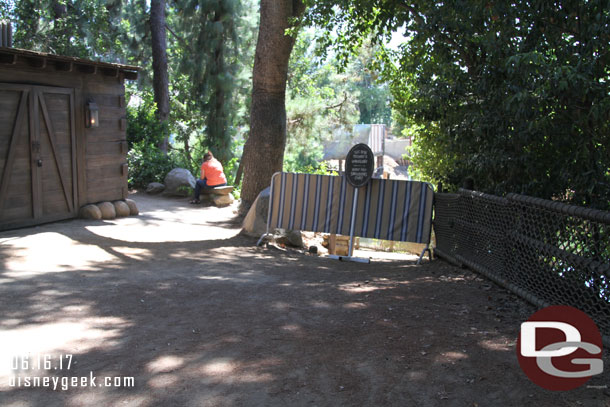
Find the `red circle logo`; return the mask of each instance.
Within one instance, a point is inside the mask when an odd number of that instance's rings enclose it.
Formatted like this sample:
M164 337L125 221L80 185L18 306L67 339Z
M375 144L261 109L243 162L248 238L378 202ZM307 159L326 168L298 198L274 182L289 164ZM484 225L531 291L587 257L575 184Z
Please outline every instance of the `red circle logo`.
M594 375L599 374L603 371L602 350L602 339L598 328L591 318L583 312L573 307L567 306L549 306L535 313L522 325L517 343L517 355L520 366L529 379L543 388L554 391L566 391L579 387L585 383Z

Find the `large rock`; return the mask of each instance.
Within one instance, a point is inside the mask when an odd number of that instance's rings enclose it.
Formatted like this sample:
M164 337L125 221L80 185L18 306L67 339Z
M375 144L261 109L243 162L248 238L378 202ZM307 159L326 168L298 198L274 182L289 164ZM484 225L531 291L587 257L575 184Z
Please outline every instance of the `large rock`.
M302 248L304 245L301 232L297 230L289 230L285 231L281 231L278 236L277 232L274 238L276 243L284 244L284 245Z
M116 217L116 213L115 206L110 202L104 202L97 204L97 205L100 210L102 215L102 219L108 220L115 219Z
M234 201L234 197L230 194L226 194L228 195L212 195L212 200L215 206L219 207L223 207L230 206Z
M130 209L126 202L118 200L119 201L114 201L113 204L115 207L116 216L119 217L126 217L130 215Z
M164 180L165 187L164 194L182 196L189 196L195 187L196 180L190 172L189 170L182 168L175 168L167 174Z
M152 182L147 185L146 192L149 194L157 194L163 192L165 189L165 185L157 182Z
M259 237L267 231L267 221L269 204L270 194L270 187L268 187L262 191L261 191L245 217L242 224L242 233L248 236L255 237Z
M102 214L100 210L96 205L92 204L90 204L83 206L80 210L80 217L86 219L93 219L98 220L102 219Z
M242 224L242 233L248 236L260 238L267 230L267 220L269 207L270 189L269 187L260 192L260 193L248 212ZM303 242L301 232L296 230L279 230L271 229L269 233L275 233L274 240L278 243L296 247L303 247Z
M130 210L130 216L136 216L139 214L139 210L136 204L136 202L130 199L125 199L125 202L128 206Z

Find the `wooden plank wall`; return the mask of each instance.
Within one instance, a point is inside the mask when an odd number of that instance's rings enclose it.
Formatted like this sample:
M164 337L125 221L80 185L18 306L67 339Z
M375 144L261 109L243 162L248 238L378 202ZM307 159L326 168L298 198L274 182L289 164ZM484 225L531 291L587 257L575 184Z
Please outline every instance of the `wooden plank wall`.
M127 166L126 162L127 152L126 129L126 109L123 83L115 78L111 78L99 75L95 75L90 78L85 77L83 88L83 106L90 98L98 104L100 125L96 128L84 128L86 143L85 159L86 165L86 203L93 203L127 198Z
M78 207L88 204L127 198L127 174L126 111L124 89L124 74L118 71L112 72L99 70L95 67L84 67L74 64L67 67L63 66L61 71L55 64L32 64L18 59L15 64L0 64L0 82L20 84L54 86L75 89L75 113L78 186ZM91 98L99 107L100 126L96 128L85 128L85 104Z

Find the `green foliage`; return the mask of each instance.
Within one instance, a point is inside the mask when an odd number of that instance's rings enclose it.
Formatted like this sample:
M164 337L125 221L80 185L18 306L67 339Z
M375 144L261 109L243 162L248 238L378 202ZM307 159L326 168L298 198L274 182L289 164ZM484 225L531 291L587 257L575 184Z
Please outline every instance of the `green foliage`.
M120 21L122 6L121 0L15 0L13 9L10 17L15 26L14 43L16 47L64 55L86 58L106 54L110 60L115 60L114 52L118 44L117 40L119 32L117 28Z
M117 50L120 52L124 62L136 65L142 68L138 75L138 89L152 91L152 78L153 74L152 65L152 53L150 19L150 1L132 0L122 1L122 14L120 23L116 27L119 31L119 35L117 39ZM168 39L168 55L172 50L172 42Z
M13 0L10 0L6 1L0 2L0 20L10 20L10 19L13 14L14 6L14 2Z
M385 50L380 63L384 77L390 79L395 109L403 115L402 126L418 125L411 158L419 170L429 178L456 189L467 175L474 178L477 189L496 194L515 192L547 198L568 200L578 204L610 209L610 54L606 51L610 38L610 9L608 0L550 2L535 0L516 3L437 1L391 2L353 0L335 1L311 2L309 22L336 29L338 39L326 38L337 45L339 55L349 55L365 36L373 34L376 40L387 39L392 31L399 29L404 32L404 42L397 51Z
M287 112L287 143L284 160L284 170L300 172L307 168L316 171L323 156L322 143L332 140L337 133L351 132L352 126L359 123L384 123L389 126L392 122L390 103L391 95L388 86L377 81L377 76L372 64L377 49L370 42L366 42L359 55L342 69L336 56L329 55L324 58L320 57L315 42L315 33L311 30L303 30L298 35L295 46L291 55L286 106Z
M321 161L323 156L323 150L321 144L310 143L309 148L296 148L291 151L287 151L284 158L284 171L291 172L323 173L326 173L326 165Z
M388 85L380 78L374 63L376 54L380 51L379 47L370 41L365 41L356 56L343 64L337 55L320 56L320 51L316 46L317 36L321 34L303 29L299 34L291 56L288 83L288 100L310 105L310 111L322 117L328 129L361 123L383 123L391 127L393 121L391 107L392 96Z
M248 77L241 74L243 69L251 69L253 54L240 48L242 44L251 45L253 20L242 18L245 5L252 7L252 2L236 0L216 2L202 2L194 0L177 0L171 24L180 30L180 47L175 51L176 68L188 86L179 86L174 88L183 100L187 100L187 109L199 111L201 127L205 126L207 137L203 144L209 149L223 162L228 162L233 156L232 144L238 112L237 103L244 99L237 92L244 89L244 80ZM236 33L243 30L243 38Z
M178 152L172 152L168 155L163 154L157 147L163 136L166 124L161 124L155 115L156 107L150 92L131 96L139 100L139 104L133 107L131 102L127 107L127 140L129 149L128 154L128 184L130 188L139 188L144 187L151 182L162 182L166 174L172 169L179 166L180 160Z
M163 127L167 125L159 122L156 116L156 106L154 102L152 93L145 93L141 92L131 96L138 98L141 102L135 107L130 104L127 107L127 142L130 149L136 144L141 144L155 146L162 140L163 135L168 130Z
M328 175L329 173L327 163L321 160L321 156L318 160L310 156L305 156L302 150L296 155L285 155L283 171L288 172L315 174Z
M393 99L388 85L378 74L379 65L374 64L377 53L381 51L379 47L375 45L370 41L365 41L351 61L347 66L346 70L350 90L358 95L359 123L366 124L386 124L388 127L392 127L393 121L391 104Z
M146 186L149 182L158 182L162 183L168 172L179 165L173 154L166 155L160 152L156 146L141 141L132 144L132 146L128 153L127 159L128 167L128 184L130 188L141 188Z

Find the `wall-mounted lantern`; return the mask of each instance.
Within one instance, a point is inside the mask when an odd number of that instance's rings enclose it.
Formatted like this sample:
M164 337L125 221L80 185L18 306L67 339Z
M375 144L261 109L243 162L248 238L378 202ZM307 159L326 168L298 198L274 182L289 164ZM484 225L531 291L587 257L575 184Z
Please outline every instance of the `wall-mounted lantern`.
M89 128L95 127L99 127L99 110L97 104L93 100L89 100L86 105L86 127Z

